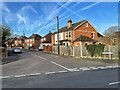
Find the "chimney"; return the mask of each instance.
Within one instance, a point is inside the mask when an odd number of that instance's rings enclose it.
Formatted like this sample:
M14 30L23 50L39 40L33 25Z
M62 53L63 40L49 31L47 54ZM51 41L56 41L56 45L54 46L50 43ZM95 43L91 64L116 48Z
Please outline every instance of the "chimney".
M72 22L71 18L69 18L67 24L68 22L67 28L71 27L72 26Z

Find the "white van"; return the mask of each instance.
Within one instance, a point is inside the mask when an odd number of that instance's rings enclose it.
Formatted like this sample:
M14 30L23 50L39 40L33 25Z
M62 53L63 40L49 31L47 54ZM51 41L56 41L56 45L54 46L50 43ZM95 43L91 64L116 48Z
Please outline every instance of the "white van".
M43 50L45 45L44 44L40 44L39 49L39 51L42 51Z
M42 51L43 50L45 46L51 46L51 43L42 43L41 45L40 43L39 50L40 51Z

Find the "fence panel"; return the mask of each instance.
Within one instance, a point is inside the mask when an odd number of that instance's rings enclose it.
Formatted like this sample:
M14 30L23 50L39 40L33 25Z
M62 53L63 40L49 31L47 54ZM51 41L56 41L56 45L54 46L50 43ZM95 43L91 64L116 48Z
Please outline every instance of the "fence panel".
M86 56L87 57L91 56L86 49L86 47L82 46L83 47L79 46L60 46L60 54L64 55L77 56ZM117 45L110 46L106 45L104 49L104 52L112 52L113 53L112 57L114 58L118 58L119 57L118 54L118 50L119 50ZM57 46L53 46L52 49L52 50L53 53L57 53L58 51L58 47Z

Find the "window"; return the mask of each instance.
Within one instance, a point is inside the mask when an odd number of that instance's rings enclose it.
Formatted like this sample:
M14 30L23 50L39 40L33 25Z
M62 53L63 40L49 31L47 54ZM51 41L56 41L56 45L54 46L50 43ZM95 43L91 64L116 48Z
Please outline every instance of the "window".
M29 40L32 41L32 39Z
M61 40L61 34L59 32L59 40Z
M33 40L34 42L34 39Z
M67 47L69 45L67 42Z
M96 42L93 42L94 45Z
M71 31L67 32L66 33L66 38L70 38L71 37L70 32Z
M91 38L95 39L94 38L94 33L91 33Z
M88 42L86 42L85 45L88 45Z
M43 38L40 40L43 41Z
M98 42L98 44L103 44L100 42Z
M29 42L29 39L26 41Z
M29 45L32 46L32 44Z
M62 44L65 45L65 43Z
M46 41L46 38L44 38L44 41Z
M88 23L85 23L84 26L87 27L88 27Z

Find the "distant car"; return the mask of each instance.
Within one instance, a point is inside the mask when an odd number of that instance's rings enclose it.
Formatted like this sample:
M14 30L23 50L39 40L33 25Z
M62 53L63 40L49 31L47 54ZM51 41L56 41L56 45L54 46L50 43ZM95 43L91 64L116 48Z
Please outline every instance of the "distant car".
M39 49L39 51L43 51L44 47L44 45L42 44L40 44Z
M12 50L13 53L22 53L22 49L18 47L14 47Z

